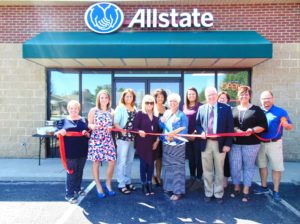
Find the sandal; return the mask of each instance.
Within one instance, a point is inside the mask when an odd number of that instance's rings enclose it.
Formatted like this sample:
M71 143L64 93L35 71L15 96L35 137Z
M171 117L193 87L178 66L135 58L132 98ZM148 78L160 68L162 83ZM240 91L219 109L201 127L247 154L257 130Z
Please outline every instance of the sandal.
M249 193L247 194L243 193L242 199L242 203L243 202L247 203L250 199Z
M132 184L126 184L126 186L127 190L131 191L135 191L136 189L136 187Z
M234 190L230 195L231 198L235 198L239 196L241 192L239 191L241 190Z
M126 188L128 187L122 187L124 188L119 188L119 191L123 194L128 195L132 192Z
M162 185L160 179L157 178L159 177L154 176L154 180L157 187L161 186Z
M175 201L179 200L179 198L180 200L182 196L179 194L173 194L170 198L170 200Z

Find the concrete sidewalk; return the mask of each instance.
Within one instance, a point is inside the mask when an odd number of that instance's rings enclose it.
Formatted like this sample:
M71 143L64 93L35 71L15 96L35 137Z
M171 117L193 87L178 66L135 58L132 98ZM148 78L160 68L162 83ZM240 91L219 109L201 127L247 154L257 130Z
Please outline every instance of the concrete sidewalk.
M0 159L1 168L0 171L0 181L65 181L65 172L62 166L61 162L59 158L49 158L47 159L42 159L40 167L38 164L38 159ZM285 170L282 177L282 182L294 183L295 184L300 185L300 162L285 162ZM91 167L92 165L91 161L87 161L84 171L84 180L91 180L93 179L91 171ZM138 180L140 179L139 172L139 159L134 159L134 165L132 171L132 178ZM103 163L103 165L100 169L100 177L102 180L105 179L106 163ZM259 174L257 169L253 182L260 182ZM189 173L188 164L186 161L186 176L188 179ZM269 182L272 182L271 177L269 174ZM113 178L116 179L116 173Z

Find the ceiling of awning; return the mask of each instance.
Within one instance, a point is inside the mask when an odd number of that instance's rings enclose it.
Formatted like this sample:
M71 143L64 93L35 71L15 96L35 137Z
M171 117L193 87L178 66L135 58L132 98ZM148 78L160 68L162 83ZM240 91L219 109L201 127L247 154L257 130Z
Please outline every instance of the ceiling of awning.
M48 68L250 68L268 59L264 58L230 58L226 59L214 58L201 59L197 58L147 58L125 59L117 59L113 58L109 59L98 58L84 59L78 58L76 59L28 59L31 61Z
M122 32L105 35L101 35L90 32L47 32L39 34L35 37L27 41L23 45L23 58L47 67L64 68L183 68L244 68L252 67L272 57L272 43L254 31L205 31L203 32Z

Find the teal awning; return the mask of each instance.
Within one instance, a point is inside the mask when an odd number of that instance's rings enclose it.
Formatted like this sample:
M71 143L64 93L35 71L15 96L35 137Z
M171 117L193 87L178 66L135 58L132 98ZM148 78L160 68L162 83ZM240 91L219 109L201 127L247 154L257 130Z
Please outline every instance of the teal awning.
M90 32L44 32L27 41L23 45L23 58L28 59L41 59L46 58L50 59L59 58L150 58L272 58L272 43L254 31L204 31L200 32L118 32L111 34L103 35Z

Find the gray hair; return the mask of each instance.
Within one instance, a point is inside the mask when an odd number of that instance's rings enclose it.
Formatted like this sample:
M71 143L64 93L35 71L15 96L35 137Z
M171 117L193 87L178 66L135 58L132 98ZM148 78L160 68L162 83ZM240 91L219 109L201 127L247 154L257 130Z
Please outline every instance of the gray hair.
M212 91L216 93L217 95L217 91L216 88L212 86L208 86L205 90L205 96L209 95L208 94L208 92Z
M172 94L168 95L167 102L168 100L168 104L171 100L174 100L179 103L180 103L181 99L180 95L176 93L170 93Z

